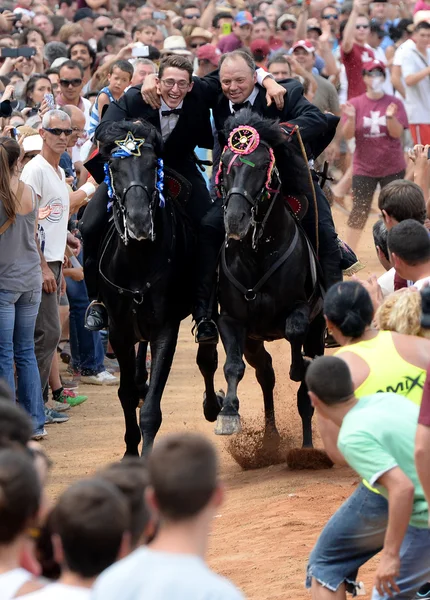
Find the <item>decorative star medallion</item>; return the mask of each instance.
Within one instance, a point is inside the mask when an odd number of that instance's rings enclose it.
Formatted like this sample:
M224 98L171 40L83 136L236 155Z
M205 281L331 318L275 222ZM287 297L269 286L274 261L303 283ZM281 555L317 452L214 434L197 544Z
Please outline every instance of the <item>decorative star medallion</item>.
M141 156L141 148L145 141L145 138L135 138L129 130L124 140L116 140L115 143L119 148L121 150L125 152L129 155L137 156Z

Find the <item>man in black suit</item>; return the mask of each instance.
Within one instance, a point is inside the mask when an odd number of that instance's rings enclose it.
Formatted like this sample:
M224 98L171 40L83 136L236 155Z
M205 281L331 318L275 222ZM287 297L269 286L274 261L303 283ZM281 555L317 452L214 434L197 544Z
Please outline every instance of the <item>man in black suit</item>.
M194 90L192 78L193 67L187 58L174 55L163 60L160 65L158 87L159 106L153 108L143 100L139 86L133 87L117 102L111 103L103 116L103 121L119 121L123 119L143 118L154 126L161 133L164 142L163 157L165 165L177 171L192 183L192 190L185 209L197 228L212 205L211 199L203 178L196 165L194 154L195 146L213 149L213 139L210 122L209 108L206 101L208 95L220 91L219 79L212 80L209 92L207 85ZM107 192L105 184L101 184L85 211L80 227L84 241L85 263L85 277L89 298L93 301L88 309L86 319L86 327L94 331L107 326L107 315L105 307L97 301L97 276L98 272L97 257L102 234L107 224ZM201 303L195 306L194 315L197 325L196 338L198 342L217 341L217 332L216 326L212 321L205 318L207 307ZM284 90L269 78L265 85L272 88L274 95Z
M241 49L221 56L219 71L220 88L216 78L209 76L202 79L194 78L193 92L205 99L206 103L201 105L201 111L211 106L221 148L225 146L226 140L223 132L226 120L243 107L247 107L267 118L278 119L282 122L288 122L291 128L297 124L309 159L315 159L333 139L339 119L332 115L324 115L318 108L307 101L303 95L303 86L295 80L285 80L282 84L286 91L282 108L266 102L266 92L257 82L254 62L251 56ZM197 303L209 307L208 300L211 294L219 250L224 238L222 200L218 199L201 222L198 258L205 266L197 286ZM314 172L314 182L318 211L319 257L327 288L342 279L340 250L329 204L318 183L318 177ZM302 223L312 243L316 248L316 217L313 199L309 196L309 210ZM158 100L153 76L148 76L143 86L142 91L145 100L153 106L157 106ZM282 176L281 156L277 155L278 166Z

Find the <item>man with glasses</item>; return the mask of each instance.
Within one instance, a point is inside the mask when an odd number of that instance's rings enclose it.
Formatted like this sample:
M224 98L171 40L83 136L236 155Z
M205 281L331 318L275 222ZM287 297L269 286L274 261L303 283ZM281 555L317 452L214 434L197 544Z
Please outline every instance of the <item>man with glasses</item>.
M42 297L35 328L35 350L45 401L48 395L48 382L53 356L60 338L61 333L58 306L59 291L62 284L62 266L66 244L70 204L67 184L64 170L59 165L61 155L66 151L72 130L69 116L61 110L51 110L44 115L39 133L43 141L41 152L25 165L20 178L32 187L38 198L39 210L38 238L40 249L43 283ZM47 419L54 418L48 422L62 422L56 420L57 413L49 414L50 409L46 409L48 412Z
M367 16L368 6L368 0L354 0L352 11L345 27L341 47L341 57L345 68L348 85L347 96L348 100L363 94L366 92L366 87L362 76L363 64L374 60L374 53L368 43L369 31L370 24Z
M84 82L84 68L78 61L68 60L62 64L59 70L60 84L60 93L57 97L57 103L60 107L68 104L76 106L85 113L86 123L86 128L89 127L91 105L90 101L81 96Z
M328 21L332 38L331 39L332 48L334 51L338 47L339 29L340 24L339 15L339 11L335 5L326 5L321 12L321 20Z
M105 15L101 15L95 19L93 23L93 39L97 42L107 32L113 29L113 23L111 18Z
M290 50L295 40L296 34L297 22L297 18L292 14L285 14L278 18L277 23L277 36L281 39L282 43L282 48Z
M200 24L201 12L198 5L193 3L188 3L183 6L182 11L182 19L183 25L193 25L195 26Z

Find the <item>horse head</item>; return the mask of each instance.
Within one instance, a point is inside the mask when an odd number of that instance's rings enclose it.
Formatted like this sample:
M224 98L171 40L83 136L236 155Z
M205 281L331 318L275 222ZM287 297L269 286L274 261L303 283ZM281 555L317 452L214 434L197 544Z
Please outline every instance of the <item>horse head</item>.
M139 240L154 239L154 216L158 206L164 206L163 187L163 179L164 175L162 160L158 158L162 148L162 140L156 129L147 122L140 120L121 120L123 121L101 123L97 131L97 138L100 143L100 151L104 159L105 180L113 206L115 225L123 241L127 244L128 238Z
M251 226L255 226L258 219L267 211L271 195L279 190L280 182L279 177L275 164L275 157L273 148L282 144L284 140L282 133L276 121L265 119L248 109L244 109L229 119L226 124L226 135L228 142L223 151L220 162L217 178L218 189L224 199L224 219L227 238L239 240L244 239L250 230Z

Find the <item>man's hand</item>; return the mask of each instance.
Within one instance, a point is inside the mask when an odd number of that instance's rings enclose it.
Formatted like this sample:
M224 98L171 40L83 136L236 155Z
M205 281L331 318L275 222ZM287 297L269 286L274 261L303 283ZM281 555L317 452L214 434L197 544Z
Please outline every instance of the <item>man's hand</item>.
M46 265L42 267L43 285L43 289L46 293L50 294L56 292L57 288L56 280L53 273L49 267Z
M357 12L359 14L367 14L369 10L369 0L354 0L353 5L353 10Z
M383 297L382 291L377 279L376 275L372 275L366 280L362 280L355 275L352 275L351 279L361 284L368 292L370 296L375 312L383 302L384 298Z
M350 103L346 102L343 108L344 115L350 120L354 120L356 115L356 110L354 106Z
M274 101L278 110L282 110L284 106L284 97L287 92L287 90L273 79L269 77L266 77L263 82L263 85L266 89L266 98L267 106L270 106L272 103Z
M325 156L327 161L329 162L333 162L339 159L340 157L340 146L338 142L334 141L325 149Z
M68 232L67 235L67 244L73 251L74 256L78 256L80 252L81 248L81 243L79 239L80 238L75 237L72 233Z
M400 559L399 555L388 554L383 550L381 554L380 562L376 572L374 585L381 596L388 595L393 596L395 592L399 593L400 589L396 583L396 579L399 575L400 571Z
M393 117L397 114L398 108L397 104L395 103L390 103L386 110L386 114L385 112L386 117L392 118Z
M327 19L322 19L319 25L322 31L322 33L318 40L320 45L326 43L330 42L332 35L330 25Z
M142 84L141 93L145 102L150 105L153 109L158 110L161 106L161 101L159 93L159 81L158 77L154 74L148 74Z
M2 95L1 100L2 102L7 100L11 100L13 98L14 90L14 85L10 84L6 86Z

